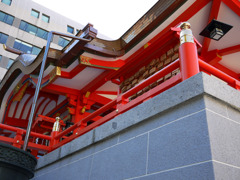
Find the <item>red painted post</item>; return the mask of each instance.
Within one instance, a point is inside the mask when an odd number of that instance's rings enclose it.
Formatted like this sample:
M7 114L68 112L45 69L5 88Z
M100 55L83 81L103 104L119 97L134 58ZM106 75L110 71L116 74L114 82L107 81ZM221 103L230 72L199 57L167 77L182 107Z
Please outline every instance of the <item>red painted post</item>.
M194 41L194 38L192 32L190 28L190 24L187 22L185 22L181 24L180 29L181 27L180 38L179 56L180 62L180 67L182 75L182 80L185 80L191 77L200 72L199 68L198 57L197 49L196 44Z
M20 129L16 131L16 136L14 138L13 146L19 148L21 148L22 138L23 132L24 134L23 130L20 130Z
M52 129L51 137L52 137L50 142L50 146L52 149L52 146L57 144L59 141L59 139L54 138L59 134L60 126L60 122L59 124L60 120L60 117L56 117L56 120L53 126L53 131Z

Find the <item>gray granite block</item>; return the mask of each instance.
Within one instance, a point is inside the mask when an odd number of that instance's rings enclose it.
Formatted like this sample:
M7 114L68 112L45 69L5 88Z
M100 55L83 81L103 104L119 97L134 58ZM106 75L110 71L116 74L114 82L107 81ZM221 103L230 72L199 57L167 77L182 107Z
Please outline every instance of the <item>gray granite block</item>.
M207 161L211 159L211 154L207 123L205 111L203 111L196 114L192 115L170 124L162 127L154 131L150 132L149 146L148 161L148 173L152 173L169 169L187 165L204 161Z
M59 148L55 150L50 153L49 153L38 159L38 161L36 169L38 169L44 167L44 166L52 163L56 161L60 158L60 148Z
M229 106L227 108L228 117L232 120L237 122L240 123L240 110L232 108L233 107Z
M96 129L95 138L96 141L101 140L109 136L117 133L124 129L129 127L137 123L147 119L163 111L173 107L188 100L201 94L203 94L203 88L202 73L197 74L199 75L194 76L166 91L153 98L122 114L116 117L112 120L102 125Z
M150 118L145 120L138 124L132 127L128 128L121 133L119 137L120 142L136 136L149 131L163 125L188 115L199 111L204 109L205 105L204 100L202 96L198 96L198 97L192 99L185 102L184 101L184 106L181 104L169 109L154 116ZM163 103L165 102L161 102L159 103Z
M224 164L223 164L220 162L213 162L214 173L215 175L215 180L236 180L240 179L240 168L235 167Z
M132 179L133 180L214 180L214 178L213 167L212 162L208 162L206 163L205 163L189 166L183 168L179 168L163 172L157 173L155 173L151 175L147 175L145 176Z
M207 117L209 132L211 146L212 156L213 160L215 160L229 164L240 167L240 158L239 154L240 150L240 124L239 124L228 119L222 116L209 111L207 111Z
M227 106L227 104L220 100L215 98L216 97L208 96L210 95L205 95L204 98L206 108L217 113L222 115L223 116L228 117Z
M69 153L69 154L74 153L88 146L94 142L94 136L95 130L93 130L85 134L78 138L77 138L70 142L71 146Z
M94 152L98 152L102 150L110 147L117 144L118 142L118 136L113 136L113 137L106 139L103 141L97 142L94 146Z
M36 173L35 176L34 180L58 180L77 179L82 179L84 180L89 178L89 174L91 167L92 158L90 155L90 157L75 161L70 162L72 163L67 164L64 166L60 166L50 171L46 171L46 172L42 174Z
M93 158L90 180L113 180L111 179L117 180L121 180L127 178L138 176L142 175L146 173L147 150L147 135L143 135L145 136L140 136L131 140L124 142L95 154Z
M204 73L201 73L204 86L204 92L210 95L227 103L234 107L238 108L239 110L240 106L240 92L228 85L224 82L223 81L210 76Z

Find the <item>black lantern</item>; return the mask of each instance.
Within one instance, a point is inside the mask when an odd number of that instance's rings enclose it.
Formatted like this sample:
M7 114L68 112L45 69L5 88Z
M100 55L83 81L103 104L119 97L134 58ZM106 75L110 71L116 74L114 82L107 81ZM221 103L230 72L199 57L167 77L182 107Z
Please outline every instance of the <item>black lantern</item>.
M222 22L218 21L214 19L204 28L204 30L199 34L205 37L207 37L211 39L213 39L217 41L221 39L233 26L226 24Z

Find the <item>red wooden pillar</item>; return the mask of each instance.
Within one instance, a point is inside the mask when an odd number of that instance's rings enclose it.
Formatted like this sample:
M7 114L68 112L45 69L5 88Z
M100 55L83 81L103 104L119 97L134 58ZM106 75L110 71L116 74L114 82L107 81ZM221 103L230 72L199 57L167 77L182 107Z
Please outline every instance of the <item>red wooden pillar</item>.
M191 77L200 72L199 67L198 56L196 43L194 42L194 38L192 32L190 28L190 24L186 22L185 22L179 27L181 28L180 37L179 57L180 61L180 67L182 75L182 80L185 80Z

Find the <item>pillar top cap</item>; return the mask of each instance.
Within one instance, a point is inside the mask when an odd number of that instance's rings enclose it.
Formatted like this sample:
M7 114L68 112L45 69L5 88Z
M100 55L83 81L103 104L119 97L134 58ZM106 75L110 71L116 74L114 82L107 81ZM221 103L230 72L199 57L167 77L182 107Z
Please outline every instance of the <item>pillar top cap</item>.
M181 23L180 27L182 30L185 29L190 29L191 27L190 23L188 22L184 22L182 23Z
M56 117L56 119L55 117L56 121L60 121L60 117Z

